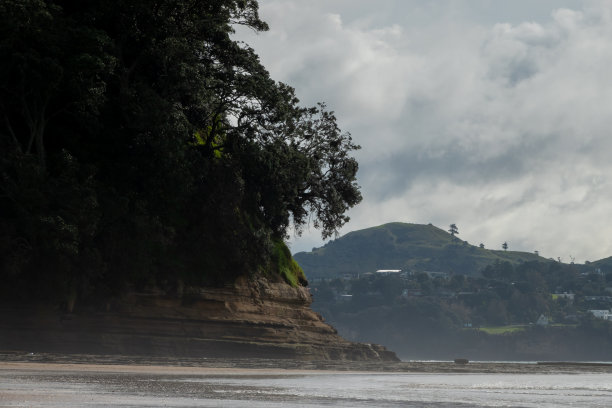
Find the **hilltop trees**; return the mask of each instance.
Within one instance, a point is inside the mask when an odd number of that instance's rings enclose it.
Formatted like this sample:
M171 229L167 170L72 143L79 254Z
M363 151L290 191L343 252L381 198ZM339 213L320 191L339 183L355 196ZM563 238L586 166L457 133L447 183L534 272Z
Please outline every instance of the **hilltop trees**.
M449 229L448 232L453 236L459 233L458 230L458 226L457 228L456 224L451 224Z
M302 108L291 87L273 81L251 48L230 38L235 24L261 31L268 28L259 18L257 1L229 0L129 1L5 0L0 6L0 272L4 290L13 294L27 291L41 297L71 299L91 293L113 293L124 287L155 285L171 286L179 279L194 283L221 283L245 272L274 269L280 263L278 246L292 226L299 232L310 217L326 238L347 222L346 210L361 201L356 181L357 163L350 153L359 147L337 125L335 116L324 105Z

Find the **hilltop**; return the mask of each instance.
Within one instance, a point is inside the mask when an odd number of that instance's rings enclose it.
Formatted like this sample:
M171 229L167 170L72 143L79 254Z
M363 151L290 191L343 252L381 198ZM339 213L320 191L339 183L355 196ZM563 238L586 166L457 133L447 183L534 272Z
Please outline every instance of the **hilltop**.
M417 224L394 222L349 233L319 248L315 248L310 252L300 252L293 255L309 278L334 277L346 274L359 274L374 271L378 269L398 269L414 271L427 271L476 275L484 267L498 261L507 261L513 264L536 260L545 261L545 259L533 253L484 249L470 244L431 224Z

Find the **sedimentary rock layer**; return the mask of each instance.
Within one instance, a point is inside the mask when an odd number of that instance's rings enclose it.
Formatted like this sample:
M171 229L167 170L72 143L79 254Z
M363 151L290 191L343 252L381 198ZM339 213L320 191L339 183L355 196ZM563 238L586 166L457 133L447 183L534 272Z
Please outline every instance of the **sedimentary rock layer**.
M108 303L103 311L77 308L71 314L39 306L3 305L0 311L0 350L20 350L36 352L87 353L102 353L136 355L166 355L200 357L243 358L256 357L307 360L397 361L393 353L378 345L353 343L345 340L317 314L310 309L311 295L305 287L293 288L282 282L275 283L262 278L253 279L239 278L233 285L221 288L192 288L176 295L134 293Z

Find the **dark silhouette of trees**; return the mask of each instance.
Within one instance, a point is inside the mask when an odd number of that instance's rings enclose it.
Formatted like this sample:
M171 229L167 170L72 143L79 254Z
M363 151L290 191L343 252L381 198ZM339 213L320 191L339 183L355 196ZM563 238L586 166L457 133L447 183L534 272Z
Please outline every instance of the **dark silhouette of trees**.
M262 32L268 26L259 18L257 1L225 0L131 1L5 0L0 5L0 276L4 290L11 296L21 293L64 301L88 298L90 294L112 294L124 289L157 286L172 287L180 280L196 284L214 284L232 280L237 274L271 271L283 263L281 243L292 227L298 232L310 220L328 238L349 220L345 212L362 199L355 179L358 166L351 153L359 147L338 127L335 115L322 104L302 108L292 88L272 80L252 48L230 38L236 24Z
M458 226L457 228L456 224L451 224L449 229L448 232L453 236L459 233L458 230Z

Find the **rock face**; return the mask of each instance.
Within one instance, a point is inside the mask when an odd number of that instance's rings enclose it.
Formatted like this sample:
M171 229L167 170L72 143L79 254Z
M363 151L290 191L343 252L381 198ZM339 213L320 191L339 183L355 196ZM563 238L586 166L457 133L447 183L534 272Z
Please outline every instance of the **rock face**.
M133 294L108 304L105 311L77 310L73 313L64 313L39 307L18 307L4 305L0 311L0 350L17 350L43 352L147 355L166 355L190 357L260 358L311 360L398 361L395 354L378 345L352 343L341 338L333 327L325 323L321 317L310 309L311 295L305 287L293 288L284 283L274 283L262 278L252 279L240 278L231 286L220 288L202 288L186 291L180 296L169 297L158 294Z

